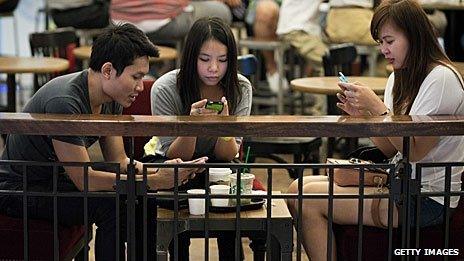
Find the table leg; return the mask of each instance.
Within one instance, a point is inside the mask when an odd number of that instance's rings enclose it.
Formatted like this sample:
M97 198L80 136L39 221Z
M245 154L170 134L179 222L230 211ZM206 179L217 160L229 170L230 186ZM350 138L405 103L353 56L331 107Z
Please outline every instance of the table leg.
M284 49L283 47L279 47L276 51L277 55L277 61L279 80L279 87L277 95L277 103L278 101L277 108L277 113L278 115L282 115L284 111L284 92L283 88L284 74Z
M7 77L7 86L8 90L7 97L8 102L7 103L7 111L10 112L15 112L16 110L16 85L15 74L8 74Z
M327 114L330 115L340 115L340 112L337 106L336 105L337 100L336 96L332 95L328 95L327 98ZM336 138L334 137L328 137L327 146L327 157L333 157L333 156L335 150L336 142Z
M282 220L273 220L271 228L271 233L280 245L280 260L284 261L288 261L292 260L293 244L293 219L284 219Z
M249 237L251 241L249 245L253 252L253 260L256 261L264 261L266 256L266 237L265 233L258 233L258 235L251 237ZM281 247L277 239L273 237L271 237L271 261L280 261L282 260L280 255L273 253L281 253Z
M378 56L378 50L374 47L370 47L369 50L368 58L369 68L369 76L374 76L376 75L376 71Z

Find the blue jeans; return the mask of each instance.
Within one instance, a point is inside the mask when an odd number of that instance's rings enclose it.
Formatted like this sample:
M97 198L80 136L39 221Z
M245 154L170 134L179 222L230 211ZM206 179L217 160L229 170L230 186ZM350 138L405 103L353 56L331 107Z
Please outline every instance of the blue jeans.
M419 227L435 226L443 223L445 215L445 207L441 204L434 200L428 197L423 197L425 198L421 198L420 209L420 214ZM416 201L414 198L411 203L411 214L410 223L411 227L416 227ZM450 215L456 210L450 207Z

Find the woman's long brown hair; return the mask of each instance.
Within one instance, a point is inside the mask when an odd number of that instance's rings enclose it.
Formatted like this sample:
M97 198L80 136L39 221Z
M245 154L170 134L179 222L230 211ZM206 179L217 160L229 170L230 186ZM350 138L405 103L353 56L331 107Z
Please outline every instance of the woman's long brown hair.
M197 69L197 61L202 45L209 40L216 40L223 44L227 47L227 57L228 65L226 73L219 83L228 102L230 114L234 114L236 109L242 98L242 91L240 87L237 72L237 49L235 40L232 32L229 26L222 20L216 17L206 17L198 20L194 23L187 36L186 43L183 51L180 68L177 78L177 85L182 103L182 111L184 115L189 115L191 104L201 99L200 84L200 80Z
M409 50L407 54L402 68L394 71L393 102L393 110L394 114L408 114L417 95L422 83L432 68L432 65L437 63L448 66L452 63L440 47L432 26L421 6L415 0L385 0L376 9L371 24L371 35L378 43L380 40L380 30L386 23L390 23L404 33L409 43Z

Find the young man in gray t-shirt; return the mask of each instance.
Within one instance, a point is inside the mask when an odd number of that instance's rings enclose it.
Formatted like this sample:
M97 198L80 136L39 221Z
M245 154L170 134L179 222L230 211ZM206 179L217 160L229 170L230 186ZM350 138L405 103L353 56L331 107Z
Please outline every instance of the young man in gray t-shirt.
M122 108L130 106L143 89L142 77L149 71L148 56L158 56L158 50L139 29L128 23L109 28L94 41L90 62L90 69L56 78L43 86L29 101L24 108L25 113L82 114L121 114ZM90 162L87 148L99 140L105 161L110 162L120 162L120 173L126 173L126 167L129 161L126 155L121 137L112 136L104 137L84 137L23 135L11 134L7 138L1 160L18 160L36 162ZM95 252L96 260L116 260L116 201L114 197L88 197L88 223L98 225ZM84 198L74 197L58 197L56 210L60 224L68 226L84 224ZM53 187L53 168L46 166L27 166L27 191L51 192ZM58 179L57 184L59 192L80 191L84 190L84 167L66 167L58 169ZM0 190L23 190L23 166L2 165L0 169ZM115 173L88 168L88 191L113 191L116 180ZM53 220L53 197L36 197L30 196L28 200L28 218ZM148 174L148 184L153 190L171 188L174 183L172 170L165 169ZM0 212L9 216L18 217L22 215L22 197L4 195L0 197ZM125 229L125 209L121 207L119 224L121 224L119 248L120 257L124 259L125 251L124 245ZM149 217L148 228L152 233L148 234L149 257L154 255L154 227L155 217ZM196 168L179 170L179 184L187 180ZM141 237L142 222L136 222L138 226L137 235ZM142 172L143 164L135 160L135 167ZM202 158L196 162L204 163L206 159ZM178 163L182 160L176 159L172 163ZM138 248L142 249L142 244L136 244ZM155 211L148 211L152 216ZM152 201L149 206L154 208Z

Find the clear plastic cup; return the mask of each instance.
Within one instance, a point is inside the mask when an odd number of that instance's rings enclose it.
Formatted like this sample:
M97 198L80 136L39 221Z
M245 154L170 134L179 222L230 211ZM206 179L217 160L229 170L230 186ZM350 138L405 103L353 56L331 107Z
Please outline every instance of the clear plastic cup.
M240 190L241 195L251 195L252 193L253 182L255 178L255 175L248 173L242 173L240 176L241 181L240 184ZM231 192L229 192L233 195L237 194L237 175L237 173L230 174L230 182ZM240 203L241 201L241 205L248 204L252 203L251 202L251 198L241 198ZM234 206L236 203L235 199L231 199L230 201L230 205Z

